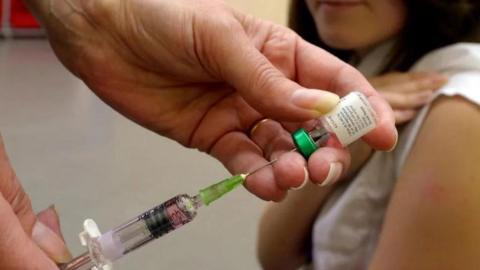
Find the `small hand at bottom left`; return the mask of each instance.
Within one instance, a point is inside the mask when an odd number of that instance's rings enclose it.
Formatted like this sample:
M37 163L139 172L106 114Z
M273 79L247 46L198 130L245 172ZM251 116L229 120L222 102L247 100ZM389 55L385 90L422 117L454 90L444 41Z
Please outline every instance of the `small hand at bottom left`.
M36 215L33 211L29 198L23 189L10 164L1 136L0 137L0 245L0 269L39 269L43 270L58 269L56 263L63 263L67 262L71 259L71 255L67 249L61 234L59 219L54 207L50 207Z

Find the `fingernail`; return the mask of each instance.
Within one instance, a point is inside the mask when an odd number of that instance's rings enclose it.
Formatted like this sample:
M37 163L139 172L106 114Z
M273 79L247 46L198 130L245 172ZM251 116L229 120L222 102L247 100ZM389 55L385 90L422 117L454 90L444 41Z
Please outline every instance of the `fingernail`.
M398 141L399 138L397 137L399 137L398 132L398 131L395 127L395 142L392 148L388 150L387 151L387 152L391 152L396 148Z
M338 103L340 99L338 95L325 91L318 90L312 89L299 89L293 93L291 99L292 103L301 108L304 109L310 110L316 114L324 115L333 109Z
M37 222L41 222L42 224L46 226L56 234L63 240L63 238L60 227L60 222L58 214L54 205L50 205L48 208L38 213L37 214Z
M33 227L32 236L33 241L53 260L57 263L66 263L70 261L72 257L66 247L64 242L54 232L41 222L37 221Z
M309 175L308 171L306 167L304 167L304 179L301 185L297 187L291 189L294 190L298 190L302 189L306 185L309 180Z
M330 185L337 181L340 177L342 173L343 167L343 165L342 164L338 162L333 162L335 163L331 163L330 166L328 174L326 178L326 179L319 185L323 187L329 185Z

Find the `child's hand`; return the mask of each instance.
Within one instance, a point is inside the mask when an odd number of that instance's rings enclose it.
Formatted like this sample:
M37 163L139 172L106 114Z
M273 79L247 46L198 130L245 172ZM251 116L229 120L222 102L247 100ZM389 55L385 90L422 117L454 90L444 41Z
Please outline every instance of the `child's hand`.
M437 73L423 72L414 72L406 73L394 72L368 79L373 86L386 100L390 105L394 111L396 123L398 125L403 124L414 118L420 108L429 102L434 92L446 83L448 79L446 76Z

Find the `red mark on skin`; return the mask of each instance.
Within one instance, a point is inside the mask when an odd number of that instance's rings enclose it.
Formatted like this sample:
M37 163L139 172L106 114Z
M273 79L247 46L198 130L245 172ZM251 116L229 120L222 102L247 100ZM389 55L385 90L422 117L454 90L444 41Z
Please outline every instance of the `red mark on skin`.
M438 181L435 172L429 171L431 170L426 169L419 178L415 178L421 182L420 187L421 196L426 200L435 202L437 201L441 201L445 200L448 194L448 191L442 183Z
M433 180L428 180L425 185L423 189L423 194L427 199L435 201L440 200L444 200L445 197L447 193L447 190L441 185L435 181Z

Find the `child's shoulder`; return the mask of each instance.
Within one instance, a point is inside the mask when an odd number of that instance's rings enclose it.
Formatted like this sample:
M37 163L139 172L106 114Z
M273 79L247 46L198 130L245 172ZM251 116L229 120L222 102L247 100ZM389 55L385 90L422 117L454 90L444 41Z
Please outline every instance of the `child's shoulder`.
M465 71L476 71L480 72L480 43L457 43L431 51L424 56L413 66L412 70L433 70L444 73L453 74Z
M449 76L449 80L447 84L442 87L438 92L438 96L461 96L474 103L480 104L480 43L457 43L430 52L417 62L412 69L412 71L435 71Z

